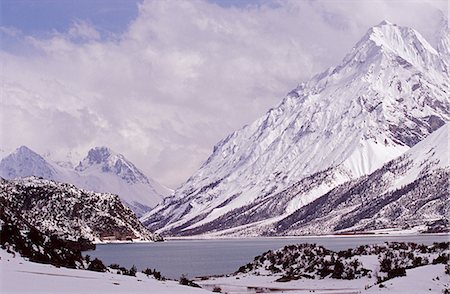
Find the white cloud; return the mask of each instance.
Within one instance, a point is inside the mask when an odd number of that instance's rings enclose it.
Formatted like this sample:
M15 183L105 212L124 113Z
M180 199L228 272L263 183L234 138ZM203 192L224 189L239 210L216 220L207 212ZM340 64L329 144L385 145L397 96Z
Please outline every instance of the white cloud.
M21 30L17 29L18 28L10 27L0 26L0 33L6 34L8 36L13 37L17 37L21 35L22 34Z
M26 35L25 39L32 48L27 55L16 55L2 51L0 57L4 66L1 76L5 88L1 98L2 110L1 148L10 150L23 143L42 153L54 149L58 155L72 150L84 154L91 146L106 145L126 155L150 175L165 184L174 187L189 177L209 155L214 144L230 132L253 120L278 103L283 96L303 80L340 61L368 28L386 18L395 23L414 27L432 41L440 15L447 13L445 1L285 1L246 7L222 7L202 1L147 1L139 5L139 15L122 35L103 38L93 26L79 20L65 33L56 33L47 38Z
M96 40L100 39L100 34L93 26L89 24L86 21L78 20L74 22L73 22L71 27L69 28L68 32L68 36L73 39L92 40Z

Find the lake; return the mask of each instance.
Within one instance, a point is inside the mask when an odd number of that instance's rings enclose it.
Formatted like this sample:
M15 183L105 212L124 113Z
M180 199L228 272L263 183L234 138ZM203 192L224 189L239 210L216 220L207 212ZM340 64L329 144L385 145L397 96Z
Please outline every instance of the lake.
M429 245L435 242L444 242L449 241L450 235L409 235L401 236L375 235L374 236L316 237L276 238L257 238L198 240L169 240L165 242L146 243L106 244L97 245L97 250L84 252L92 257L96 257L100 259L107 265L114 263L130 268L133 264L140 270L147 268L157 269L165 277L177 279L183 274L191 278L201 276L229 274L234 272L241 266L253 260L254 257L266 251L280 248L286 245L302 243L315 243L335 251L356 247L360 245L382 243L388 241L415 242Z

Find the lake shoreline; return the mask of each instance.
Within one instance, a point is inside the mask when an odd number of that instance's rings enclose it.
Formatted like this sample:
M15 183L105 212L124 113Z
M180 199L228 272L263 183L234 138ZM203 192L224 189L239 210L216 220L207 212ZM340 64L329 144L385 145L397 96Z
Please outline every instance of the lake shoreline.
M226 275L234 272L244 265L253 260L257 256L269 250L275 250L288 245L307 243L320 245L330 250L339 251L357 247L366 244L381 244L387 242L408 242L431 245L435 242L447 242L450 238L450 234L412 234L396 236L383 234L384 235L350 236L335 235L329 236L285 237L232 238L224 239L193 239L169 238L166 242L130 243L119 243L99 244L95 250L84 252L94 258L98 258L103 261L105 265L116 264L129 268L135 265L140 271L147 268L156 269L164 276L171 279L177 279L184 274L191 279L197 277L207 276Z
M342 234L320 235L309 235L275 236L255 236L241 237L225 236L221 237L215 236L194 236L172 237L165 237L163 241L176 241L180 240L184 241L195 240L199 241L204 240L262 240L266 239L268 240L272 239L276 240L278 239L282 240L287 239L304 239L327 238L351 238L372 237L376 238L381 236L386 237L419 236L446 236L446 235L450 238L450 233L417 233L419 232L410 233L400 232L396 231L396 232L371 233L353 234Z

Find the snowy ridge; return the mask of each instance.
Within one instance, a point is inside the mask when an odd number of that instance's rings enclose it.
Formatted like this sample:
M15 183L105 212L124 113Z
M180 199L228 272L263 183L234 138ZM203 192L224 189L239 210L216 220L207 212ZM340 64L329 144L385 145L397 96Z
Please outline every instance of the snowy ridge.
M449 231L448 216L450 212L450 206L448 199L450 189L449 138L450 124L447 123L400 157L387 163L381 168L369 175L352 182L343 184L306 206L301 208L289 216L265 229L268 234L322 234L340 231L364 231L390 228L399 229L420 226L425 229L438 226L440 231Z
M197 226L187 226L180 235L208 234L209 237L236 236L332 234L338 232L379 230L388 228L397 230L415 227L424 231L428 230L449 231L448 217L450 210L448 196L450 176L450 142L449 138L450 124L448 123L414 146L402 156L387 163L369 175L351 181L345 182L334 188L327 186L335 182L331 177L333 168L306 178L277 194L259 198L253 203L227 213L208 223L200 221Z
M316 191L303 198L303 192L294 193L290 203L270 217L279 217L292 212L313 201L340 184L372 173L388 161L398 157L450 119L450 103L448 97L450 90L448 63L441 53L435 49L415 30L383 22L370 30L344 59L341 64L318 75L289 93L281 103L252 124L233 133L215 146L212 154L199 170L169 198L141 219L150 228L173 234L192 234L189 230L211 223L206 230L197 230L195 234L221 230L221 226L213 229L221 217L231 217L233 213L260 203L261 199L269 199L308 177L328 171L327 182L317 184ZM247 225L253 220L248 218Z
M7 179L11 179L30 176L36 176L61 182L65 182L73 184L81 188L97 192L106 192L118 194L122 201L134 211L139 216L153 207L158 203L166 196L170 194L171 190L161 185L148 177L121 154L114 153L111 149L104 147L98 147L91 149L86 157L75 168L69 164L60 162L54 163L45 159L41 156L23 145L0 162L0 176Z
M106 193L97 193L79 189L73 185L60 183L35 177L28 177L8 181L1 178L0 187L0 198L3 208L8 210L15 214L20 216L41 232L48 235L56 234L67 240L77 240L81 237L96 242L111 240L141 240L145 241L158 240L158 236L151 233L139 222L133 212L122 204L117 195Z

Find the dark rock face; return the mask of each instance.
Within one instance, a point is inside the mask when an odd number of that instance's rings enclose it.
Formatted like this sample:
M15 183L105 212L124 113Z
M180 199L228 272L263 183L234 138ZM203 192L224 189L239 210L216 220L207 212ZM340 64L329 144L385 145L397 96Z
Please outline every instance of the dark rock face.
M88 158L90 164L100 164L106 161L111 154L111 152L109 148L105 147L100 147L89 150L87 157L87 160Z

